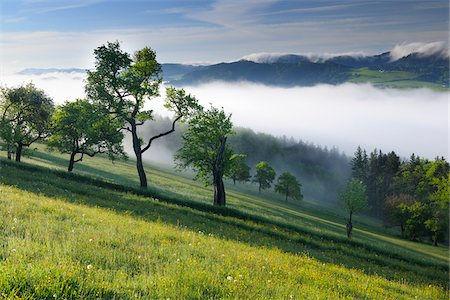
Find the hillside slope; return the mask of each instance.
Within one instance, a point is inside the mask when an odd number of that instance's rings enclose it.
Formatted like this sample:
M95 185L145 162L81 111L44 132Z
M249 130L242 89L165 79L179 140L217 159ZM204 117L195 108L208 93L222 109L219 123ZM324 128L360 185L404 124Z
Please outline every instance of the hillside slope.
M448 249L399 240L376 226L375 222L359 219L355 222L360 228L352 241L345 239L341 214L318 208L306 202L301 204L280 202L274 197L262 198L250 192L245 194L235 189L229 191L230 209L217 209L209 205L212 190L188 179L160 169L149 168L149 177L153 184L150 192L144 193L127 186L135 184L133 162L118 162L113 165L103 158L88 159L86 164L76 166L78 175L70 175L61 170L66 162L61 156L37 151L21 165L0 159L0 227L3 247L0 248L0 288L3 297L24 297L47 298L53 295L58 298L100 297L141 298L291 298L403 298L446 299Z

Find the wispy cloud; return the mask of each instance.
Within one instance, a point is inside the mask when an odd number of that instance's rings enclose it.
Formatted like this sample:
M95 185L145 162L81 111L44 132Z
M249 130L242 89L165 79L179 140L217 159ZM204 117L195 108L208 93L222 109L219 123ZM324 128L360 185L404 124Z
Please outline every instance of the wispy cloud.
M104 0L77 0L79 1L73 0L57 1L51 0L36 0L32 1L25 1L26 7L23 13L40 14L58 11L67 10L77 9L90 6L99 3L104 2Z

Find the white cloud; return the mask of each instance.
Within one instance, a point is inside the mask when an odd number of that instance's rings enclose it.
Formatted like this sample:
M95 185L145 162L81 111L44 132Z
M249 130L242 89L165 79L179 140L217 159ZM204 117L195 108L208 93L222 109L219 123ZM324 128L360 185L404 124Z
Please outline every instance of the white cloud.
M324 53L320 54L310 53L255 53L244 56L240 59L243 60L252 61L258 63L272 63L276 61L282 56L287 55L293 54L295 55L304 56L312 62L323 61L334 57L341 56L363 57L368 55L363 52L344 52L342 53Z
M84 94L84 80L86 76L85 74L79 73L53 72L55 73L47 73L40 75L13 75L3 76L0 82L1 86L8 87L15 87L32 82L33 82L36 87L43 90L54 100L55 104L61 104L67 101L72 101L76 99L85 97Z
M399 44L395 45L393 49L390 52L391 60L394 61L413 53L416 53L420 55L426 56L435 54L439 54L445 56L449 56L449 50L448 43L440 41L441 42L423 43L411 43L405 44L407 43Z
M344 84L339 86L323 85L312 87L280 88L244 83L239 84L213 83L196 87L186 87L186 90L194 94L205 106L210 102L217 106L223 106L225 110L233 114L232 119L236 125L253 128L254 130L273 134L290 136L330 147L335 146L351 155L359 144L369 150L376 148L386 151L393 150L406 157L413 153L432 158L438 155L448 156L448 115L449 93L431 91L427 89L409 90L380 89L369 85Z
M351 155L359 144L369 150L376 148L381 149L385 152L393 150L405 157L409 156L412 152L432 159L437 156L449 156L448 149L449 93L432 91L428 89L407 90L381 89L368 85L345 84L336 86L322 85L311 87L280 88L248 83L223 83L217 82L204 85L185 87L186 91L197 97L203 106L207 106L211 103L232 113L232 119L236 126L249 127L257 131L270 133L279 136L286 135L331 148L335 146ZM2 77L0 85L15 86L32 81L37 87L45 90L54 100L56 104L84 97L84 75L79 73L48 73L37 76L14 75ZM164 89L160 98L147 102L146 109L152 109L164 116L173 117L163 106Z

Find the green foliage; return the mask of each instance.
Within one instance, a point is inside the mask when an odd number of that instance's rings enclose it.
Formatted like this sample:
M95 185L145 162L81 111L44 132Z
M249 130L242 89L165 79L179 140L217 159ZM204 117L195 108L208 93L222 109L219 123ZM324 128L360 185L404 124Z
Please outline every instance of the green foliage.
M175 193L161 195L160 202L151 196L152 190L144 191L80 175L54 171L25 163L20 165L0 160L2 171L0 175L0 223L5 247L0 248L0 256L6 258L0 262L0 289L5 297L45 298L54 294L62 298L143 298L290 298L330 298L415 298L446 299L448 279L448 249L403 241L381 232L379 226L363 227L357 231L353 240L343 238L336 209L328 211L322 206L317 214L306 201L301 209L294 203L275 203L267 199L237 192L230 192L232 208L217 208L205 203L201 196L209 191L196 182L165 172L150 168L156 182L169 188L176 185ZM89 158L90 166L82 165L79 170L117 182L133 182L133 162L118 162L113 166L103 157ZM36 153L40 156L26 161L59 168L59 154Z
M270 188L273 181L275 179L276 173L273 167L268 164L268 163L264 161L260 161L255 167L256 171L256 173L254 177L254 182L257 182L259 185L259 191L261 191L261 189L265 189Z
M235 183L236 181L245 182L249 181L251 177L250 172L250 167L247 165L246 160L246 155L244 154L235 154L230 157L230 165L228 175L233 181Z
M124 121L131 122L138 120L143 121L153 118L150 111L143 113L141 112L146 100L154 97L159 96L159 86L162 80L159 76L161 70L160 66L157 62L155 53L150 48L146 47L141 50L136 52L133 60L128 53L122 51L118 42L108 43L99 47L94 50L95 62L95 69L92 71L88 71L87 83L85 88L88 96L94 103L104 108L116 117L120 118Z
M285 172L279 176L277 180L277 184L275 186L275 191L281 194L285 195L287 201L289 197L290 197L296 200L302 200L303 196L301 192L301 185L297 180L295 176L288 172Z
M227 137L233 133L231 115L228 115L222 110L212 107L209 109L198 113L189 120L189 126L187 130L183 135L184 144L176 153L175 158L178 162L177 166L180 170L191 166L196 172L196 177L207 184L211 184L213 180L213 171L218 167L223 168L223 174L228 174L232 155L232 150L229 146L225 144L224 154L221 160L219 156L222 143L226 142Z
M116 119L127 125L123 128L131 133L133 148L137 162L137 168L141 188L147 188L147 180L142 160L142 154L150 148L153 141L174 132L176 122L200 107L194 97L185 94L184 90L178 90L168 87L165 107L176 114L171 128L150 138L146 141L138 135L137 127L142 125L147 121L153 119L153 110L143 110L146 101L159 96L159 88L162 81L161 74L161 67L157 61L155 52L147 46L135 53L132 59L128 53L122 51L118 42L111 43L109 42L105 45L101 46L94 50L95 60L95 69L88 72L86 88L86 93L93 103L101 107Z
M57 107L52 117L52 134L48 142L48 146L52 149L54 148L63 153L70 153L72 161L82 161L83 155L94 156L100 153L106 153L112 161L117 157L125 158L125 154L122 146L123 134L120 132L121 122L113 118L110 114L105 114L103 110L97 106L84 99L78 99L73 102L67 102L63 105ZM82 154L78 160L74 160L76 154Z
M355 213L359 212L364 209L367 205L366 187L362 182L356 179L352 178L347 185L345 189L339 196L343 206L351 215Z
M50 120L54 107L52 99L45 95L44 91L38 89L31 83L15 88L6 88L2 90L0 101L0 137L5 144L8 152L16 152L16 160L20 161L21 152L23 147L28 147L35 142L46 137L49 132L49 126Z

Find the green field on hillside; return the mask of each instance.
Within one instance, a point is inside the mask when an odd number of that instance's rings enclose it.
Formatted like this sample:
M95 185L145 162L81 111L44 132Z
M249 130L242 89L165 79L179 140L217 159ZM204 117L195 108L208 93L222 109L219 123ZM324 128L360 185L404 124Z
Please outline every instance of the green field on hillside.
M418 79L419 74L411 72L401 71L391 71L371 70L367 68L363 68L359 69L353 69L350 76L349 82L356 83L370 83L377 87L396 88L406 89L421 88L429 88L434 90L445 91L449 89L437 83L425 81Z
M67 157L54 153L47 153L42 145L19 164L5 160L4 153L0 152L0 240L0 296L8 298L156 298L187 299L228 298L291 299L318 298L395 299L406 298L433 299L448 299L448 247L434 247L397 238L394 230L385 229L376 220L362 216L355 219L354 239L348 240L345 234L345 214L339 209L319 206L311 198L300 202L284 202L282 197L269 192L258 195L256 186L227 184L228 209L212 207L212 189L190 179L189 174L176 174L166 167L147 165L150 188L147 193L137 190L138 181L133 161L112 163L104 158L87 159L76 165L74 174L66 173Z

